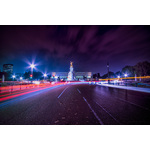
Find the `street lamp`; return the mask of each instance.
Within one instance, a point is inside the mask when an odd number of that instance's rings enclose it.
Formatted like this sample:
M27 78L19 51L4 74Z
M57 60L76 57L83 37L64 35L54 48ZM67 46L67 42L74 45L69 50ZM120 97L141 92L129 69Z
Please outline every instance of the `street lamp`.
M57 80L58 76L55 76L55 77L57 83Z
M127 80L126 76L127 78L127 74L124 74L124 75L126 79L126 85L127 87Z
M123 75L126 77L127 77L127 74Z
M44 76L45 77L48 75L45 73Z
M43 76L44 76L44 81L47 76L46 72Z
M14 75L13 76L12 75L13 81L16 76Z
M33 68L35 68L35 65L33 64L30 65L31 69L31 74L33 74Z
M22 79L24 78L20 77L21 84L20 85L20 89L21 91Z
M11 87L11 94L13 90L14 80L16 77L15 75L12 75L13 81L13 83Z
M108 73L108 85L110 83L109 78L109 63L107 63Z
M120 76L118 76L118 84L119 86L119 82Z
M31 69L31 73L30 78L32 79L33 75L33 68L35 68L35 65L33 64L30 65ZM32 80L31 81L32 84Z

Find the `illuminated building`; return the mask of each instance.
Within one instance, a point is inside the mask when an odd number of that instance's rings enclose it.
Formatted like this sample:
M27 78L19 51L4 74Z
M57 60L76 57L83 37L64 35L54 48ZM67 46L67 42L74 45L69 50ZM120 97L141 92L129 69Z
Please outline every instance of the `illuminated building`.
M90 80L92 77L92 72L77 72L73 71L73 66L71 61L70 65L70 69L69 73L67 72L51 72L50 75L51 73L51 78L58 77L60 79L72 81L70 80Z
M70 70L68 74L68 79L66 80L70 81L74 80L73 75L73 67L72 63L74 62L70 62Z

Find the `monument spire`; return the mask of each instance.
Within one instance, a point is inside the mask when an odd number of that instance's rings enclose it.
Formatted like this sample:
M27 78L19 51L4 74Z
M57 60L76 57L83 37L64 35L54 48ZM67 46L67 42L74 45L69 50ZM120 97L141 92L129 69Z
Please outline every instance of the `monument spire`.
M70 70L68 74L68 80L71 81L73 80L73 63L74 62L70 61Z
M71 60L70 63L70 67L73 67L73 64L72 66L73 62Z

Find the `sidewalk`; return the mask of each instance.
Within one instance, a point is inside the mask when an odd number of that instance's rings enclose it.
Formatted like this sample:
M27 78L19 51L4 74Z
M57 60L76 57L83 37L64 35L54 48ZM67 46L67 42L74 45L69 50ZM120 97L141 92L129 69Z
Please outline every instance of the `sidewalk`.
M99 84L98 82L98 85L111 87L116 88L124 89L136 91L143 92L150 93L150 88L146 88L136 87L127 86L117 85L103 84Z

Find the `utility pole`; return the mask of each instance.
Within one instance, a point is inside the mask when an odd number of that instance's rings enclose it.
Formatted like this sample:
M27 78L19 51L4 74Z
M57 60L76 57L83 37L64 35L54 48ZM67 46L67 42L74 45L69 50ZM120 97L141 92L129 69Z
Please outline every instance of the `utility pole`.
M110 83L109 78L109 62L107 62L108 75L108 85Z

